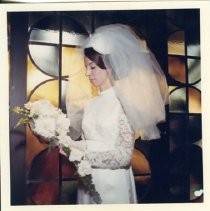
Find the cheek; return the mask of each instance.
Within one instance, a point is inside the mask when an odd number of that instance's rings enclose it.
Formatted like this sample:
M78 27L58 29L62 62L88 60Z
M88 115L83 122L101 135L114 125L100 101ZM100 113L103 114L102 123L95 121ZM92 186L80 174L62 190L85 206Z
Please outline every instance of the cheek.
M101 74L100 70L96 69L94 69L91 71L91 75L98 78L98 76L99 78Z
M106 70L102 70L101 74L101 78L107 78L108 76L108 72L107 74Z
M103 72L102 72L97 76L97 80L99 84L100 83L104 82L107 78L108 77L105 71Z
M91 76L100 83L101 81L105 81L104 80L107 76L107 74L105 70L99 69L95 69L91 71Z

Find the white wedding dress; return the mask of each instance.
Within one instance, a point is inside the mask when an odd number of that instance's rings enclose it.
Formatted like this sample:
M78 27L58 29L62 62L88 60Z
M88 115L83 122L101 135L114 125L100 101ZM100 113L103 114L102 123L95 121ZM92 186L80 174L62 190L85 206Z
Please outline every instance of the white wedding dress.
M133 133L129 125L120 103L117 98L112 87L100 93L100 95L92 99L85 108L82 126L84 138L87 144L87 150L86 155L92 166L92 172L93 182L95 185L96 189L100 195L102 200L102 204L124 204L137 203L136 192L133 174L130 162L134 145L134 138ZM79 185L78 190L78 195L77 200L78 204L93 204L95 203L90 195L83 189Z

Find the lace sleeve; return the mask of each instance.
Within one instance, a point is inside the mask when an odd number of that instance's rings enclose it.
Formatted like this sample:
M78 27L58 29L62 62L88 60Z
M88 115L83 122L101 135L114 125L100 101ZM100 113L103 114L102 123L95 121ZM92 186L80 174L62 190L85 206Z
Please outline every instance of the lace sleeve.
M98 168L102 168L117 169L129 166L134 146L134 140L133 131L132 131L125 115L123 111L120 113L119 126L119 137L114 150L98 152L91 151L87 151L86 155L88 159L92 166L93 167Z

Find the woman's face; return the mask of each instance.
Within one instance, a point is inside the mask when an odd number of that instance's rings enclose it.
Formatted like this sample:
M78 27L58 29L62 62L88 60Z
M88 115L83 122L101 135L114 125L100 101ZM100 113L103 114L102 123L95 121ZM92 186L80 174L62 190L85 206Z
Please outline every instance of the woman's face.
M90 81L92 84L101 88L101 90L103 90L110 87L110 83L109 74L107 69L101 69L98 65L97 67L96 63L91 60L87 57L85 57L84 60L86 68L86 76L88 76Z

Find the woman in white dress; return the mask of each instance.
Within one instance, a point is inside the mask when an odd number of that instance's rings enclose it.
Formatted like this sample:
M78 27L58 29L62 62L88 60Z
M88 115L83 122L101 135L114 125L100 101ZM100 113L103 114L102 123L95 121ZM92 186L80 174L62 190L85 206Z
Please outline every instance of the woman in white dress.
M70 147L75 147L80 150L84 151L86 159L90 162L92 169L92 176L94 185L100 196L103 204L122 204L137 203L137 201L134 178L131 166L131 161L132 153L134 148L135 134L140 133L142 139L154 139L160 137L159 131L156 126L157 123L165 120L165 104L167 101L167 85L164 75L155 59L149 50L145 48L142 42L127 25L116 24L99 27L87 40L84 45L84 58L86 69L86 74L90 81L94 86L98 87L100 91L98 95L89 100L82 112L81 119L72 115L71 106L72 101L67 103L67 110L75 131L82 129L82 141L71 141ZM89 192L82 186L78 186L78 204L90 204L95 203Z

